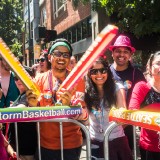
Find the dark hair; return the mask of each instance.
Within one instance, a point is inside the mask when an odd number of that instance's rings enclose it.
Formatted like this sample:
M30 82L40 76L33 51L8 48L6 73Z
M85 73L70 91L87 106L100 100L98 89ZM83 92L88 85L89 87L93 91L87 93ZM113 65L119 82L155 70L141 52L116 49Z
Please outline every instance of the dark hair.
M45 59L47 63L47 68L48 70L51 69L51 64L48 59L48 50L42 50L42 51L40 55L40 56L44 56Z
M49 53L51 48L55 43L60 42L64 42L69 46L70 50L70 56L72 56L72 52L73 50L71 44L70 44L68 40L67 42L67 40L63 38L59 38L59 39L54 40L56 41L51 41L50 44L48 51L48 55Z
M30 67L23 65L22 65L25 70L31 77L35 77L35 75L31 67ZM17 77L16 73L15 72L11 72L13 73L13 77Z
M115 82L114 82L112 74L108 65L108 64L104 58L100 57L94 62L99 63L100 63L105 67L103 68L107 68L108 71L107 72L108 76L106 81L103 86L104 94L104 103L108 105L105 105L105 107L111 107L116 104L116 100L115 87ZM92 80L90 77L89 72L88 73L86 80L86 86L85 101L90 112L93 106L97 109L99 108L100 104L100 99L98 93L98 91L96 85ZM91 70L93 68L92 66Z
M23 65L24 68L31 77L34 77L35 76L33 71L32 68L27 66Z
M151 54L148 60L147 65L146 71L151 77L151 72L150 71L152 67L152 63L158 55L159 57L160 55L160 51L158 51L153 54Z

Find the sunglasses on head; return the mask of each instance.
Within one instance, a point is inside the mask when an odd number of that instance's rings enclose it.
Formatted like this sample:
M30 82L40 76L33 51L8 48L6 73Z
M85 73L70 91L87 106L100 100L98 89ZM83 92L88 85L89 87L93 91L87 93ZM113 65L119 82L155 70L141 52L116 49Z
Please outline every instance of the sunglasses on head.
M54 50L53 53L52 53L54 57L59 57L63 56L63 58L69 58L70 56L69 52L61 52L58 50Z
M97 75L98 73L98 72L102 74L106 74L108 70L107 68L101 68L99 69L91 69L90 71L90 75Z
M43 62L47 59L43 58L39 58L41 59L37 59L38 64L39 62Z

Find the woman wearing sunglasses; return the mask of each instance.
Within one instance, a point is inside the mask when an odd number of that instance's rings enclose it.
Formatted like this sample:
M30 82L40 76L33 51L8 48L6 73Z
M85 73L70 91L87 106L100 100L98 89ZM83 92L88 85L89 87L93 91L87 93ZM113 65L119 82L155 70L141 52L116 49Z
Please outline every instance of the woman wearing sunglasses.
M104 58L100 57L100 58L96 60L93 64L93 65L89 71L86 80L86 88L85 101L87 105L89 113L89 126L90 134L91 138L92 160L94 160L97 158L104 158L104 148L103 144L104 136L105 131L109 125L109 121L108 119L110 110L112 106L119 108L124 107L126 106L125 97L125 92L123 86L120 84L115 84L110 70L106 61ZM131 151L129 147L128 142L123 130L122 126L117 126L111 133L109 139L109 159L112 160L131 160L132 158Z
M10 123L9 126L9 132L8 130L9 136L9 141L14 150L16 150L17 145L19 150L19 158L22 160L35 160L34 155L36 151L37 147L37 135L36 122L18 122L17 125L18 140L16 143L15 138L15 125L14 123ZM36 96L29 97L28 95L27 88L22 82L15 74L14 76L14 80L18 89L19 89L20 93L19 97L16 99L10 107L10 108L14 108L33 107L37 106L37 100ZM34 74L31 68L26 66L23 66L26 72L33 78L34 78Z
M42 51L40 55L39 59L37 59L37 61L39 64L39 72L42 73L48 71L50 68L51 70L51 64L48 60L48 50L42 50Z

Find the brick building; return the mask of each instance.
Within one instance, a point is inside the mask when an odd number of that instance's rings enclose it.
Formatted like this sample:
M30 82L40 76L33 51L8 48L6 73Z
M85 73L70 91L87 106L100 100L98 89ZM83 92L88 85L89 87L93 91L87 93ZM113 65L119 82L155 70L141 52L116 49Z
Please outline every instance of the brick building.
M57 37L62 37L68 39L72 45L73 49L73 54L79 56L83 53L84 53L91 43L92 41L92 36L91 15L91 7L90 3L84 5L80 3L76 9L72 4L72 1L69 0L62 3L60 1L56 0L47 0L40 3L41 20L40 25L44 26L44 24L47 29L53 30L53 29L57 31ZM47 17L44 20L43 17ZM47 14L46 15L46 16L43 15Z
M100 18L98 13L91 11L91 3L88 3L84 5L80 2L77 7L74 7L73 2L72 0L23 0L27 1L24 6L25 9L25 6L29 9L30 6L30 14L35 14L35 16L29 16L33 19L29 18L26 22L30 25L29 29L25 29L30 31L30 39L34 42L30 44L33 46L29 46L29 44L24 44L30 48L31 49L29 50L25 47L28 52L31 52L30 54L30 58L27 59L29 59L34 57L34 61L37 57L37 51L39 55L39 51L35 50L36 46L39 50L39 46L42 49L48 46L47 44L48 44L46 40L46 31L50 34L54 29L57 33L57 37L60 38L65 38L72 44L73 50L73 54L76 55L77 59L79 59L84 52L85 52L101 29L107 24L107 18L104 16ZM32 11L33 6L32 8L31 4L35 3L36 5L35 1L38 1L39 5L39 8L34 9L34 11ZM50 37L49 40L54 40L55 37L53 33L53 37Z

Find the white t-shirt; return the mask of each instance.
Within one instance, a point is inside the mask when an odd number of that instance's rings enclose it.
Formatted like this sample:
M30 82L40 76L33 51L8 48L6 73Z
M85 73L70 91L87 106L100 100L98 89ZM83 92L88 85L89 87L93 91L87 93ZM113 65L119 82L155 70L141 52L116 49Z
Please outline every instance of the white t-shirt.
M90 113L89 116L89 124L90 122L89 128L91 139L94 139L99 141L103 141L104 139L104 135L105 131L111 122L109 122L109 114L110 108L104 107L105 106L109 104L104 104L103 99L100 104L100 110L97 110L99 111L93 109ZM114 128L110 134L109 139L110 141L114 139L119 137L123 137L125 135L122 126L116 126L118 127ZM116 83L116 91L117 91L122 88L124 88L122 84L120 83Z

